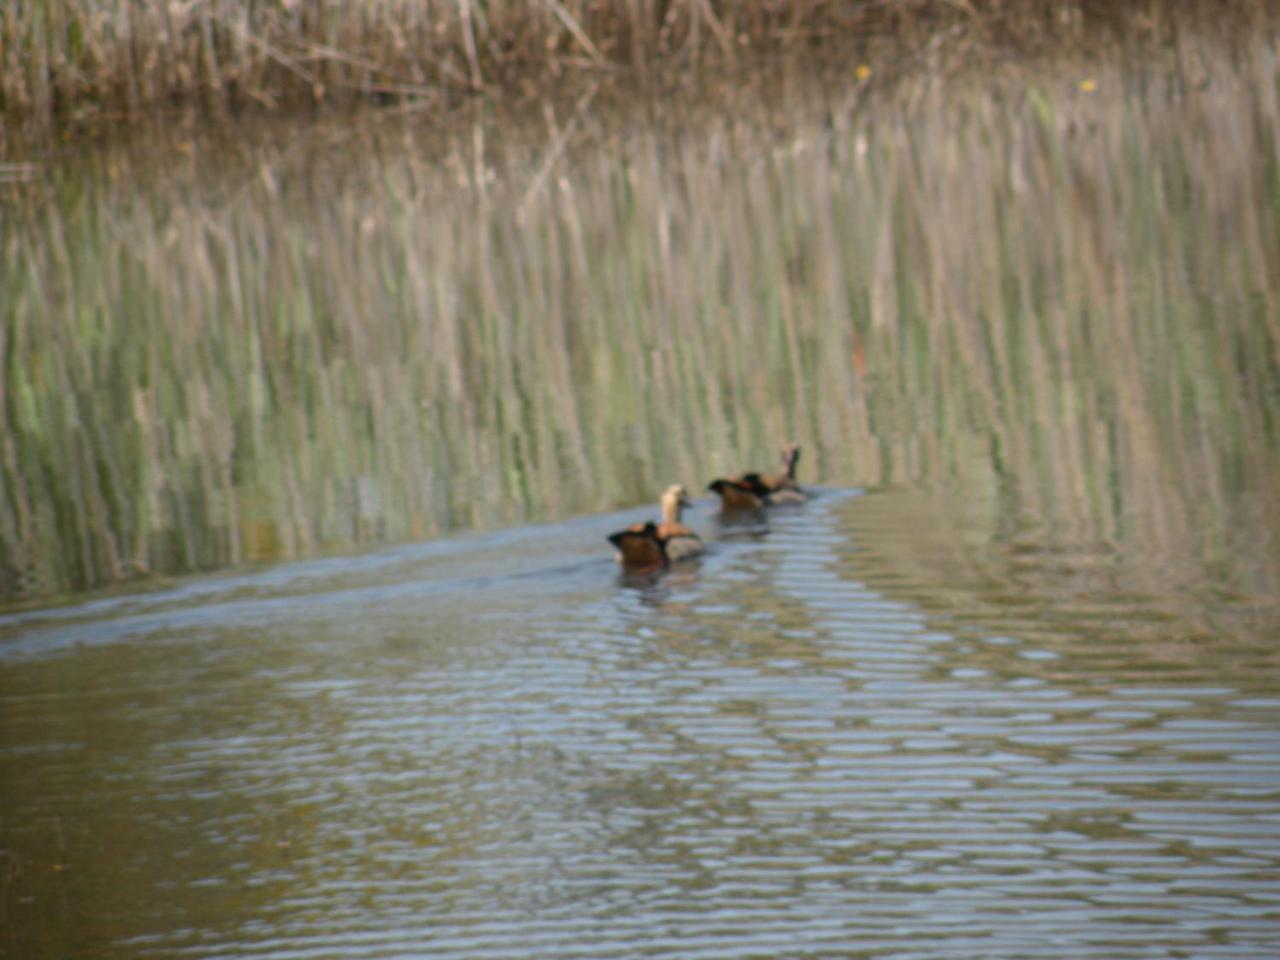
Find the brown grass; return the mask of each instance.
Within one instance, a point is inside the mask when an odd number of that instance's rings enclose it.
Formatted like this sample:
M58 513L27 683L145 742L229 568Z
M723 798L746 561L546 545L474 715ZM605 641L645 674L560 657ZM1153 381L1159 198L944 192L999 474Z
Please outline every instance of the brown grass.
M764 53L804 54L883 46L886 65L914 65L924 56L934 65L961 64L974 57L1094 46L1102 35L1167 34L1176 29L1169 11L1185 17L1193 6L1208 12L1214 21L1272 16L1275 4L1228 0L1148 0L1126 3L1079 0L761 0L311 0L191 0L140 4L129 0L11 0L0 12L0 106L7 133L96 125L180 104L222 111L318 108L404 101L428 105L453 102L461 95L544 94L584 77L630 85L658 79L686 79L738 67Z

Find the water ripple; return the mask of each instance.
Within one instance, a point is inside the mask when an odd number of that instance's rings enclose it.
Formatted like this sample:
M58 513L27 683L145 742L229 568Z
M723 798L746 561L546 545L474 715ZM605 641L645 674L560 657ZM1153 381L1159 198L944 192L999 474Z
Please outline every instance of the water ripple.
M64 881L113 914L109 937L117 955L162 957L850 957L1263 957L1280 950L1280 772L1280 700L1241 693L1206 674L1203 684L1059 683L1051 660L1029 661L1016 634L983 645L982 669L956 662L971 640L942 631L921 611L883 597L860 580L838 533L847 495L831 490L804 509L774 515L762 539L715 541L703 563L645 584L620 583L598 540L614 516L501 544L507 568L477 577L415 558L369 568L367 583L300 587L279 575L251 602L195 591L189 610L111 611L115 639L97 645L91 614L61 617L59 642L33 641L7 661L0 762L9 787L6 842L32 865L4 896L52 930ZM55 937L33 956L78 955ZM549 541L574 544L550 559ZM74 869L49 870L56 854Z

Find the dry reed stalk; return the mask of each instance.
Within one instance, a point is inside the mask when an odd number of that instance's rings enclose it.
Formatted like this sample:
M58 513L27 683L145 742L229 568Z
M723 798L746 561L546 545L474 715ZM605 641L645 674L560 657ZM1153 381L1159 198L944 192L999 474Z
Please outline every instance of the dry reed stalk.
M573 128L451 141L441 164L396 133L335 149L251 151L215 190L175 169L144 197L105 182L33 209L6 238L0 323L15 364L5 391L14 462L0 509L4 562L58 588L94 585L140 565L160 571L295 556L335 546L645 502L665 483L774 460L780 439L800 439L828 481L857 483L966 477L999 489L1014 513L1173 557L1151 575L1182 581L1205 567L1205 537L1237 538L1234 504L1276 470L1275 424L1261 412L1274 379L1277 241L1266 166L1251 149L1274 120L1258 79L1269 68L1264 58L1212 58L1215 84L1174 97L1153 83L1127 84L1120 64L1093 75L1102 97L1079 92L1077 72L977 89L921 80L832 124L810 87L773 103L744 98L667 131L610 127L586 110ZM1252 528L1275 527L1274 508L1249 506ZM1231 180L1211 189L1174 191L1175 184L1210 182L1216 169Z
M44 131L182 102L237 108L255 103L270 109L430 95L441 100L458 92L551 89L566 70L584 70L616 76L661 73L679 81L737 60L738 54L789 51L807 59L824 47L839 59L852 43L889 42L898 66L929 61L950 73L948 65L1101 42L1133 30L1174 34L1186 23L1244 20L1259 29L1274 28L1275 4L1228 0L1152 0L1114 7L1084 0L1049 5L1033 0L974 0L965 4L936 0L880 4L854 0L802 0L785 4L689 0L660 4L647 0L613 4L572 0L540 0L535 4L505 0L369 0L365 3L264 4L238 0L142 5L119 0L13 0L0 22L0 105L13 122Z

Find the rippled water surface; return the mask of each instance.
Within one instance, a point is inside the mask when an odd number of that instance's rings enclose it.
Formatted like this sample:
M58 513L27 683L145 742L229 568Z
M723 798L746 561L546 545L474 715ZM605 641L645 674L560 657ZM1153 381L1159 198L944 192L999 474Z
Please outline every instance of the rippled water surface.
M650 581L621 580L602 537L640 510L207 580L0 619L0 772L6 804L0 820L0 954L15 957L1109 957L1263 957L1280 955L1280 691L1274 677L1232 665L1230 657L1188 658L1165 680L1140 649L1126 662L1033 631L989 633L888 597L886 560L861 548L859 517L877 515L877 496L830 489L805 508L772 515L767 528L720 530L705 502L692 519L713 541L704 560ZM1023 606L1020 622L1035 625L1038 608Z
M1055 31L1045 62L812 64L637 103L604 89L516 116L481 98L449 118L395 111L329 122L184 124L41 155L0 190L0 960L119 958L955 958L1280 958L1280 164L1276 19L1258 14L1200 31L1156 16L1150 37L1070 53ZM786 442L803 448L799 479L823 495L758 527L721 528L704 500L690 518L711 543L705 558L646 582L621 579L604 535L643 517L665 486L775 465Z

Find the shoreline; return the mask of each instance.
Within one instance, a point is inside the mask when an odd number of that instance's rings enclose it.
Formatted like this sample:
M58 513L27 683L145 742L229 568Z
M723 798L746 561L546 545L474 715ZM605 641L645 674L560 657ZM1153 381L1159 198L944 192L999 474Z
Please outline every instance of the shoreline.
M390 108L444 117L478 99L514 109L575 98L593 86L643 98L668 90L709 88L757 75L782 61L828 70L842 62L878 83L921 69L949 77L1028 60L1094 52L1117 43L1145 51L1167 46L1183 29L1212 29L1226 34L1276 26L1280 3L1150 0L1116 6L1085 0L1051 6L1032 0L976 0L964 6L942 0L870 5L852 0L812 0L787 6L696 2L611 4L544 0L544 5L490 4L484 16L471 0L402 7L392 0L349 10L343 5L315 10L287 0L271 7L228 0L108 16L87 0L50 0L23 16L24 1L0 26L0 159L20 158L26 145L92 138L104 130L141 126L158 116L194 111L216 121L263 116L310 118Z

